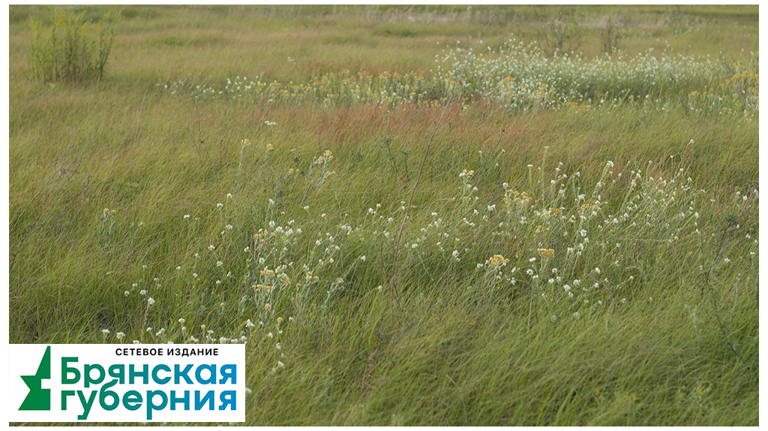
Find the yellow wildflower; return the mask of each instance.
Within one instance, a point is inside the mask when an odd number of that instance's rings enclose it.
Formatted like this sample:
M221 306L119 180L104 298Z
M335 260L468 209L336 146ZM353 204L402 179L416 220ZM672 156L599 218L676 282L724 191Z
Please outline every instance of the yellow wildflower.
M505 258L501 255L495 255L490 258L491 259L486 260L486 265L490 265L494 267L495 268L502 266L508 262L509 260Z
M548 258L553 257L555 252L554 249L539 248L538 247L537 252L541 254L542 258Z

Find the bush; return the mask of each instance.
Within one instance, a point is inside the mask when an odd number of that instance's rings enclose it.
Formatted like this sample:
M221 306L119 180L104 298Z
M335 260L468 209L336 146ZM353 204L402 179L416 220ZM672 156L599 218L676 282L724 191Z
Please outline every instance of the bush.
M60 8L52 8L53 20L51 27L46 27L39 21L31 20L32 36L30 52L31 77L44 82L68 81L78 82L93 78L102 79L111 50L114 37L114 31L121 18L120 13L107 12L98 23L92 24L86 21L84 14L69 13Z

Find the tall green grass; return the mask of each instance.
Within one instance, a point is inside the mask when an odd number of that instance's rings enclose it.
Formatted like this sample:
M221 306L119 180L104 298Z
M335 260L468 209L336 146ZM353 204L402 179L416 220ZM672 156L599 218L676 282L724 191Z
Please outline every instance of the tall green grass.
M189 84L175 95L163 86L180 80L151 72L148 64L125 64L98 86L39 86L16 75L11 95L9 167L10 237L9 310L11 343L247 343L248 425L752 425L758 423L759 333L758 313L759 209L758 122L742 113L723 115L671 106L627 103L610 107L512 110L482 92L442 110L441 97L429 97L429 103L313 103L270 97L194 99ZM347 72L328 70L291 85L328 86L327 94L349 94L361 82L407 86L425 71L378 71L366 63ZM127 34L117 36L115 58L138 54L125 48L127 39L173 37L156 28L169 9L158 8L159 19L145 8L127 9ZM179 10L181 18L209 30L230 19L238 26L247 21L220 8ZM258 19L299 26L291 12L311 23L321 19L304 9L262 8ZM231 86L257 76L224 61L208 82ZM360 31L367 18L342 14L333 19L361 32L361 41L386 36L374 26ZM209 45L190 43L177 48L203 54ZM703 91L695 78L684 85L686 91ZM210 65L184 72L207 76ZM300 72L280 80L284 89ZM409 194L416 187L406 221Z
M120 13L107 12L94 26L89 26L84 13L76 14L57 7L51 9L53 16L53 24L48 28L40 21L30 20L32 34L29 56L32 77L45 83L60 81L80 82L92 78L100 81L104 75L114 39L116 26L120 20Z

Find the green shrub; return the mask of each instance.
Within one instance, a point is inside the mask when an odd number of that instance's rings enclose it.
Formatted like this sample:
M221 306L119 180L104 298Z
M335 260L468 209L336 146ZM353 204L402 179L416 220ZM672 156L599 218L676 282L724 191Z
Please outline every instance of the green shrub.
M120 13L107 12L97 24L91 24L87 22L83 13L75 14L57 7L52 9L53 19L51 27L44 26L42 22L31 20L32 36L30 52L31 75L34 79L46 82L66 81L78 82L93 78L102 79L114 40L114 31L121 18Z

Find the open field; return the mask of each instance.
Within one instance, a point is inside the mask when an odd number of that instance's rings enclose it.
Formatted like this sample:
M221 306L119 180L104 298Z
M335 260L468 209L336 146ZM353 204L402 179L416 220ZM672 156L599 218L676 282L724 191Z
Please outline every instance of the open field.
M191 7L125 6L106 73L102 82L36 82L29 73L30 17L50 22L51 11L41 6L10 7L9 303L10 343L247 343L248 425L757 425L759 421L758 196L759 69L757 6L518 7L400 6ZM575 52L552 54L557 16L574 23L561 41ZM91 6L75 10L93 21L112 8Z

